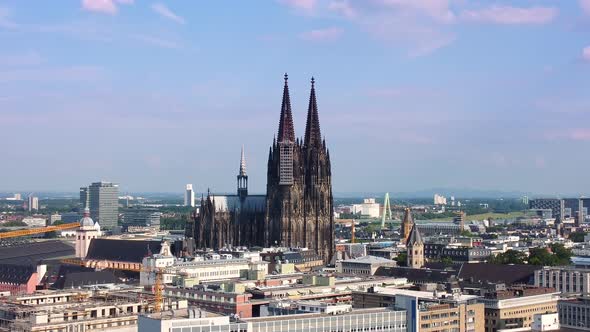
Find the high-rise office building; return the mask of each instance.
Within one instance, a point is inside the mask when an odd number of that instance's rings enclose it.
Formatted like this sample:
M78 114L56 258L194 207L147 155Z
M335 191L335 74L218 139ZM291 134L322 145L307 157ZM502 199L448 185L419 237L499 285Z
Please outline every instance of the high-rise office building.
M39 210L38 197L31 195L28 198L28 211Z
M184 205L194 207L195 197L193 189L192 184L187 184L186 187L185 195L184 200Z
M90 211L90 217L95 221L100 223L101 227L107 229L111 229L117 226L118 218L118 185L108 182L96 182L87 187L80 188L80 202L83 208L89 207Z
M565 216L565 204L564 200L557 198L539 198L535 199L529 200L529 209L552 209L552 217L556 218L560 217L560 220L563 220Z

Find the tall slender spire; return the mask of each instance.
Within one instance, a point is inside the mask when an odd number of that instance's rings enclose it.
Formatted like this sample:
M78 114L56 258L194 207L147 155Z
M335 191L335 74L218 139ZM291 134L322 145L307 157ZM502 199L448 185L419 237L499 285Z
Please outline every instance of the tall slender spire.
M278 142L290 141L293 142L295 141L295 137L290 98L288 84L288 76L285 72L284 78L285 82L284 87L282 105L278 133Z
M244 150L244 146L242 144L241 155L240 164L240 168L239 175L243 175L242 176L246 175L246 163Z
M305 138L304 145L308 147L320 147L322 143L318 111L315 89L315 80L312 76L311 81L311 91L310 95L306 126L305 133Z

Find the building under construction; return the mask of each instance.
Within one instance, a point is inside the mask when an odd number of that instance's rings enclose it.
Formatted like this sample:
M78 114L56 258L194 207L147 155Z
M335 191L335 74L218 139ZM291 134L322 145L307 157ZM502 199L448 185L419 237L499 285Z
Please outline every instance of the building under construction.
M126 332L131 331L137 331L138 314L160 311L155 309L155 300L151 292L146 292L141 289L128 289L120 290L114 289L112 290L101 290L39 291L31 295L15 296L0 298L0 331L37 331L42 332L53 331L57 332L102 330ZM187 300L167 300L164 304L164 310L173 310L187 308Z

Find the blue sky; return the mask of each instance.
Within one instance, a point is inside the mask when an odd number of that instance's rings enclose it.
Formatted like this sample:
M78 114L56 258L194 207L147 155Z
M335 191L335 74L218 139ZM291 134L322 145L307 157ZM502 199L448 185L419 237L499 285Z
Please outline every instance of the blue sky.
M0 0L0 138L3 142L0 185L4 190L57 190L76 191L79 186L101 179L119 182L123 191L182 191L185 183L193 183L198 191L234 191L241 145L245 144L251 192L264 192L266 181L266 157L278 123L284 71L289 73L297 136L303 135L311 75L315 76L322 129L332 154L334 192L372 191L402 192L437 187L449 187L528 191L549 194L589 192L590 129L590 0L531 1L405 0L153 1L129 0L15 1Z

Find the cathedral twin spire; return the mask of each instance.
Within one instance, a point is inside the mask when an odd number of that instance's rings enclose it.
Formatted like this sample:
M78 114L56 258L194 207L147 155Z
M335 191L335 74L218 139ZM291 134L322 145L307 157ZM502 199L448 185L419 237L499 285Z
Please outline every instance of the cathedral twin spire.
M318 110L315 89L315 80L312 76L311 81L311 87L305 133L304 145L308 147L316 147L321 146L322 142L319 120ZM285 81L279 126L277 142L284 142L286 141L295 142L295 134L292 113L288 83L288 76L285 72L284 79Z
M311 81L311 90L309 102L304 144L308 147L317 147L321 145L321 133L320 128L319 119L315 89L315 80L312 76Z
M280 119L278 133L278 142L284 142L286 141L295 142L295 137L291 106L288 84L288 76L285 72L284 78L285 82L284 85L283 98L282 102Z

